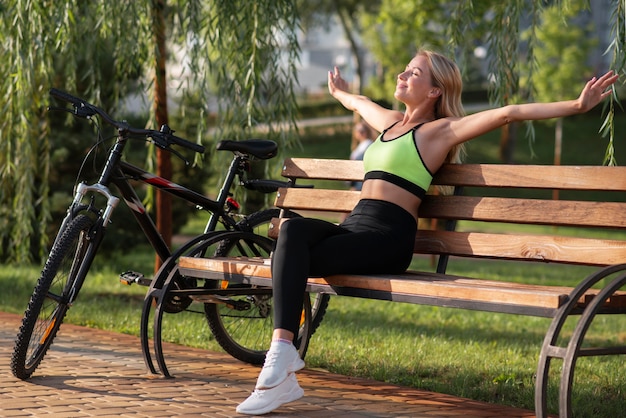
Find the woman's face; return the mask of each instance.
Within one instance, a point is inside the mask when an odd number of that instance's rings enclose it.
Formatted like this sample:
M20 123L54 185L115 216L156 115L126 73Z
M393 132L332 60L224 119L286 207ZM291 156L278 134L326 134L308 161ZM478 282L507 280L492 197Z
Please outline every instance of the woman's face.
M368 132L365 127L361 126L358 126L355 128L355 132L354 132L357 139L361 140L368 139Z
M396 89L394 95L396 99L406 104L419 104L424 100L432 93L433 89L432 79L430 69L428 65L428 60L425 56L419 55L411 60L403 72L398 75Z

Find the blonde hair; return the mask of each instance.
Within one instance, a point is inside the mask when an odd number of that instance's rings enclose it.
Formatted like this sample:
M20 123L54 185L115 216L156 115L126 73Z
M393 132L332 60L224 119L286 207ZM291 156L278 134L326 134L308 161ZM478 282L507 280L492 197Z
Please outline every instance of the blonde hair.
M461 117L466 115L462 105L461 96L463 86L461 74L457 64L442 54L430 50L422 49L417 52L416 56L422 56L427 59L432 78L432 84L441 90L441 94L435 105L435 119L447 117ZM464 144L458 144L451 149L448 154L445 161L447 163L461 163L464 152Z

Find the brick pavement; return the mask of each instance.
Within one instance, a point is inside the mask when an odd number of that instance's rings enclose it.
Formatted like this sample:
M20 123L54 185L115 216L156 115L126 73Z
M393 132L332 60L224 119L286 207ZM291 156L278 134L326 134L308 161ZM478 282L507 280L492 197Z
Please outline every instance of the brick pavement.
M138 337L64 324L51 349L31 380L22 381L13 377L9 365L14 339L21 319L19 315L0 313L0 417L85 417L89 416L108 417L226 417L239 416L235 412L236 405L247 397L253 388L259 369L236 360L226 354L170 344L164 346L169 369L176 378L168 379L149 374L142 360ZM297 374L306 397L282 407L267 416L274 417L458 417L470 418L521 417L535 417L533 412L483 403L470 400L363 379L354 378L306 368Z

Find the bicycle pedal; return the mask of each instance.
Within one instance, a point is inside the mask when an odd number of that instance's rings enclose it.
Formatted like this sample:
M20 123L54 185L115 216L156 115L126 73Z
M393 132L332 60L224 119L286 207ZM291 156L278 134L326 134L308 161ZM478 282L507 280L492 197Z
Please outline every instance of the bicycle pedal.
M147 278L141 273L133 271L127 271L120 274L119 279L122 284L129 286L133 284L136 284L144 286L149 286L151 283L151 279Z

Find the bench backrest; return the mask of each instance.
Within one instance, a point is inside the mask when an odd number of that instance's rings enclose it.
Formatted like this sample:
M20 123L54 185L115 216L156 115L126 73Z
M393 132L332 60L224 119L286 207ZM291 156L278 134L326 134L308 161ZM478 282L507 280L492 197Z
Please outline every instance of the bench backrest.
M433 186L453 186L455 194L443 195L433 188L420 207L419 215L421 219L436 220L437 228L428 229L420 225L415 244L415 253L448 256L479 257L601 266L626 262L626 167L588 166L557 166L478 164L462 164L443 166L434 177ZM358 201L359 192L347 190L346 181L361 181L364 175L362 161L298 158L290 158L285 161L282 174L296 186L315 183L315 188L293 187L280 189L275 202L278 207L296 211L349 212ZM513 224L554 226L536 234L523 231L529 228L516 228ZM441 273L445 268L445 259L437 268ZM553 192L559 190L559 198L555 201ZM457 221L463 222L456 228Z

